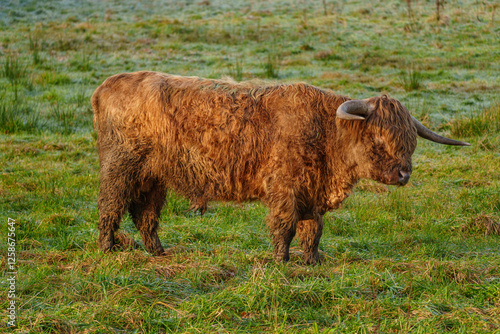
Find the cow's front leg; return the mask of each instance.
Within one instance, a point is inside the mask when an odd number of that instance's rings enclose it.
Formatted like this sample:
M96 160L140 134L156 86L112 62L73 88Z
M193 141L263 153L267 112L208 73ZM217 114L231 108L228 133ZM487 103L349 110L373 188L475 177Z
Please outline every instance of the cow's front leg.
M320 239L322 234L323 226L323 216L319 214L315 214L312 219L300 220L297 225L297 232L300 238L300 243L303 249L303 260L305 264L316 264L320 261L318 249Z

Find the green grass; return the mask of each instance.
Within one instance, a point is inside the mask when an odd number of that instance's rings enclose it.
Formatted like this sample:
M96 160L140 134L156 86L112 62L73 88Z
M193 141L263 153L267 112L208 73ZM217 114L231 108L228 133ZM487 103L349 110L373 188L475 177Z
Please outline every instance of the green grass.
M478 113L473 115L470 117L466 117L459 119L452 124L452 134L458 136L466 137L477 136L494 136L500 132L500 104L497 104L487 109L482 110Z
M411 2L411 21L405 2L345 2L331 1L307 3L281 1L265 2L247 1L63 2L50 0L0 4L0 266L3 277L7 275L7 218L16 219L18 325L16 333L248 333L390 333L485 333L500 332L500 75L499 21L492 22L494 5L470 0L445 4L437 23L434 2ZM152 258L143 248L103 255L97 248L98 159L90 105L91 93L108 75L144 69L214 78L230 75L237 80L261 78L287 82L304 81L358 98L387 93L403 102L424 125L446 135L472 143L472 147L447 147L420 140L414 156L414 172L407 187L395 188L363 180L342 208L326 215L320 248L323 264L311 268L301 264L301 249L294 240L290 262L281 266L272 261L272 246L264 221L267 211L260 203L211 203L203 218L186 212L189 202L170 192L162 215L160 237L169 255ZM8 302L6 285L2 284L0 303L1 333L13 332L5 326ZM121 227L139 242L141 238L128 216Z
M417 70L414 69L413 66L409 66L408 70L400 72L400 77L401 83L404 89L408 92L408 91L419 90L422 86L422 77L421 73Z

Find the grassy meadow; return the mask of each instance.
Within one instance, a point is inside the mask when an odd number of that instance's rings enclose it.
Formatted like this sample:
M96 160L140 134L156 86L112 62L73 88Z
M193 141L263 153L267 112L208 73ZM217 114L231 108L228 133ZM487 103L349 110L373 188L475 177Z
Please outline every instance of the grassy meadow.
M256 0L58 1L0 1L0 271L0 333L496 333L500 333L500 10L495 0L446 1L437 14L435 1ZM340 210L327 214L320 249L323 264L312 267L301 264L301 249L294 240L289 264L274 264L271 241L264 221L267 209L259 203L211 203L204 217L187 212L190 203L170 192L162 215L160 237L168 253L165 257L152 257L142 248L103 255L97 247L98 158L90 104L91 93L110 75L139 70L151 70L212 78L231 77L237 80L261 79L282 82L304 81L358 99L386 93L402 101L423 124L441 134L473 144L469 147L451 147L420 140L414 156L414 169L409 185L399 188L362 180ZM7 329L8 218L16 219L17 327ZM128 215L121 227L141 243L142 241Z

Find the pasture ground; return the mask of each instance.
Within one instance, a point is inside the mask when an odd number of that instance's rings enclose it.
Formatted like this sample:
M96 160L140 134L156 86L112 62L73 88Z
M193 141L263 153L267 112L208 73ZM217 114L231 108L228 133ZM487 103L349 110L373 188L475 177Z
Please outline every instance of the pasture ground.
M0 1L0 238L2 282L0 292L0 332L31 333L269 333L426 333L430 332L483 333L500 332L500 33L498 4L494 1L446 1L437 19L435 1L411 1L411 16L405 1L215 1L82 1ZM258 203L212 203L203 218L186 212L189 202L170 193L162 217L160 236L170 255L154 258L141 249L102 255L97 246L98 160L89 99L93 91L108 75L144 69L214 78L230 76L238 80L258 78L288 82L303 81L361 99L385 92L402 101L426 126L445 135L471 142L472 147L447 147L421 140L414 156L414 171L410 183L404 188L389 187L369 181L361 182L341 209L327 215L320 247L323 264L311 268L300 262L300 249L294 241L291 261L284 265L273 264L271 243L264 222L267 210ZM17 328L5 328L8 312L8 218L16 219ZM140 238L128 216L122 226L139 242Z

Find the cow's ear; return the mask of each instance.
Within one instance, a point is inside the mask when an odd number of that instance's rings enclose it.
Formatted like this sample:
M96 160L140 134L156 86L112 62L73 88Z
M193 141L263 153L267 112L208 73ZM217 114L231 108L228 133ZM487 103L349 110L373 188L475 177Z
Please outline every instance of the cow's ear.
M372 106L364 100L350 100L341 104L338 108L336 112L336 117L340 119L349 120L364 120L372 111Z

